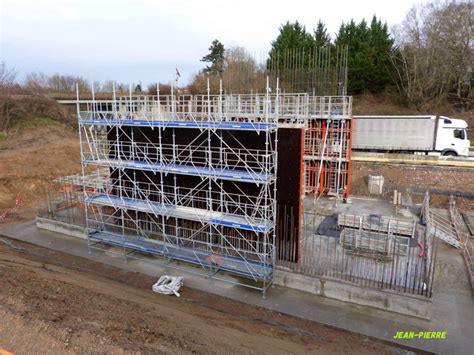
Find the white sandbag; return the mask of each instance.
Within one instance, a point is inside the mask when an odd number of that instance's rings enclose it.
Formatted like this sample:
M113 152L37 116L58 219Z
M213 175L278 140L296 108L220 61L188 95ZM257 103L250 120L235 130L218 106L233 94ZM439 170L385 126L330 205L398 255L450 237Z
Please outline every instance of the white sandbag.
M183 277L178 277L166 275L163 275L152 287L153 292L160 293L160 294L171 295L173 294L180 298L180 294L178 292L183 285Z

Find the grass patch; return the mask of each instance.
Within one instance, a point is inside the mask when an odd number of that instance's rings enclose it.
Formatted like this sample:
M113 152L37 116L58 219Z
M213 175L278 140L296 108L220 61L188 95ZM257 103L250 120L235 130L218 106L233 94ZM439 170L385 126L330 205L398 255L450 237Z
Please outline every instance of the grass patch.
M60 125L60 122L48 117L38 117L36 118L32 118L26 119L22 121L21 122L19 126L24 129L31 128L33 128L48 125Z
M0 132L0 142L4 141L7 137L7 134L4 132Z

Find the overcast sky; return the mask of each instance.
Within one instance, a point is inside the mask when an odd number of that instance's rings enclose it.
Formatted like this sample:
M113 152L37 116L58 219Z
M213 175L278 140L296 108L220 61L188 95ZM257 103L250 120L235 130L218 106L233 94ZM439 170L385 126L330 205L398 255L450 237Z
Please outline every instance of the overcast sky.
M245 47L252 52L265 53L270 47L270 43L278 34L279 26L288 20L301 22L311 32L320 18L334 35L342 21L369 19L375 14L391 26L402 21L407 11L416 3L423 2L412 0L361 0L357 1L277 0L194 0L188 1L176 0L0 0L0 59L18 71L21 77L27 72L40 71L50 74L61 73L81 75L91 80L103 80L111 79L123 82L141 82L145 85L157 81L166 82L174 78L175 66L182 72L181 85L204 66L199 60L205 55L212 40L218 38L226 47L236 45Z

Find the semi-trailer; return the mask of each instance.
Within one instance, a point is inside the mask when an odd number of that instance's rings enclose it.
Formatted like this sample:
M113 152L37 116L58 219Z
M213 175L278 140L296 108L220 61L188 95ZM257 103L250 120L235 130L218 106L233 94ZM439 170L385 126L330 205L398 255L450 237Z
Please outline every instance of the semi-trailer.
M466 121L459 119L455 119L443 116L438 117L434 116L353 116L353 128L352 149L359 150L385 152L410 153L438 153L444 156L468 156L470 143L468 135L468 125Z

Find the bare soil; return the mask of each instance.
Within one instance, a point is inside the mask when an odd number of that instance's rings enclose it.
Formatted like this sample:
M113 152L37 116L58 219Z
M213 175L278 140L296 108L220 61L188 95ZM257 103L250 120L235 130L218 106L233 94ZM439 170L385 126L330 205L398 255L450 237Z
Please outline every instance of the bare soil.
M356 115L413 115L420 114L417 108L400 106L396 101L393 95L385 94L373 95L375 94L366 93L359 95L353 97L353 114Z
M88 353L252 353L288 354L293 353L338 354L342 353L389 354L400 350L364 337L311 322L295 318L183 287L181 298L155 294L149 290L154 280L149 276L131 273L95 262L0 237L0 342L0 347L15 353L49 353L53 354Z
M53 179L58 177L81 172L78 133L72 129L62 124L56 124L18 130L0 142L0 214L4 209L14 206L17 194L22 193L26 206L35 206L38 201L45 198L45 194Z
M474 169L449 167L437 167L405 165L400 164L396 165L391 165L361 162L351 162L351 194L355 195L368 196L368 175L383 175L385 184L391 184L399 186L402 192L409 188L434 189L443 190L456 196L458 192L470 192L474 193ZM449 196L438 196L431 193L431 204L436 207L444 208L448 207ZM474 200L461 197L456 197L456 202L461 210L469 210L474 209ZM414 193L411 197L420 199L423 195L417 196ZM385 198L390 198L389 194Z

